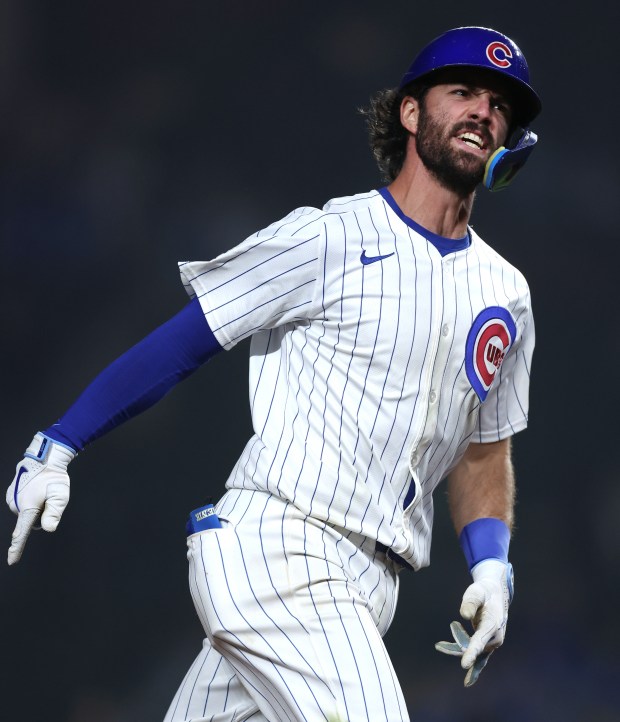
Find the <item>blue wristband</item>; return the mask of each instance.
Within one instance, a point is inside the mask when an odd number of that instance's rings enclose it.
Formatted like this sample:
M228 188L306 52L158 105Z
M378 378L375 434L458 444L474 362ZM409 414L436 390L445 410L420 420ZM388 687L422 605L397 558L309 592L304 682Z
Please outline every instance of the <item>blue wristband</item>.
M459 542L466 558L470 570L480 562L486 559L494 558L507 563L510 538L510 530L504 522L495 518L480 518L466 525L459 535Z

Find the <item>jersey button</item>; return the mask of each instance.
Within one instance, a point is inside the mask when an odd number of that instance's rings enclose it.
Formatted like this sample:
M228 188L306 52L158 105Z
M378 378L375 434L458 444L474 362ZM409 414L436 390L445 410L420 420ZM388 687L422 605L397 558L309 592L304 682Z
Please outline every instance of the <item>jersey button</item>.
M435 403L437 396L436 392L433 390L432 390L429 395L429 400L431 404Z
M450 330L447 324L445 324L442 328L442 335L445 337L447 337L449 333L449 329Z

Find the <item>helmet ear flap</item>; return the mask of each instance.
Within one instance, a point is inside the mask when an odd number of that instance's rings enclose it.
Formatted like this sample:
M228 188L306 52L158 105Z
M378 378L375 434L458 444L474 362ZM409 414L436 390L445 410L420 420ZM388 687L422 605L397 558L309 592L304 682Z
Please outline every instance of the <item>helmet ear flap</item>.
M515 149L523 138L525 133L528 132L523 128L519 126L516 126L509 135L507 140L505 144L505 147L510 150Z
M492 191L502 190L508 186L525 163L537 142L538 137L534 132L519 127L515 129L508 140L506 146L499 147L488 160L486 166L483 181L484 186Z

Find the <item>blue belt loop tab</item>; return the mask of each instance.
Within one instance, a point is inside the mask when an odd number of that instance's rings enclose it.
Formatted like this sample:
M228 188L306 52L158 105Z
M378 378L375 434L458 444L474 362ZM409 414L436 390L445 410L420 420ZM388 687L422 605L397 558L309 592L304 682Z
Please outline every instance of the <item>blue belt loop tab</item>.
M480 518L466 525L459 535L459 542L467 561L470 570L480 562L486 559L494 558L507 563L510 538L510 531L507 525L502 520L494 518Z
M213 504L207 504L190 512L186 525L187 536L209 529L218 528L222 526L216 512Z

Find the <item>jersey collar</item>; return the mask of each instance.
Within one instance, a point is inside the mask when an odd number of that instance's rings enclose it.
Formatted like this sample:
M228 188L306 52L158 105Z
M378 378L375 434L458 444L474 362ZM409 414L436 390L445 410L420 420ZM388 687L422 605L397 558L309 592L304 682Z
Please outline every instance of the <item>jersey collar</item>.
M442 257L450 253L456 252L467 249L471 244L471 239L469 229L464 237L457 239L452 239L441 236L432 232L418 224L412 219L404 214L387 188L383 187L378 191L391 208L401 220L415 231L422 236L436 248Z

